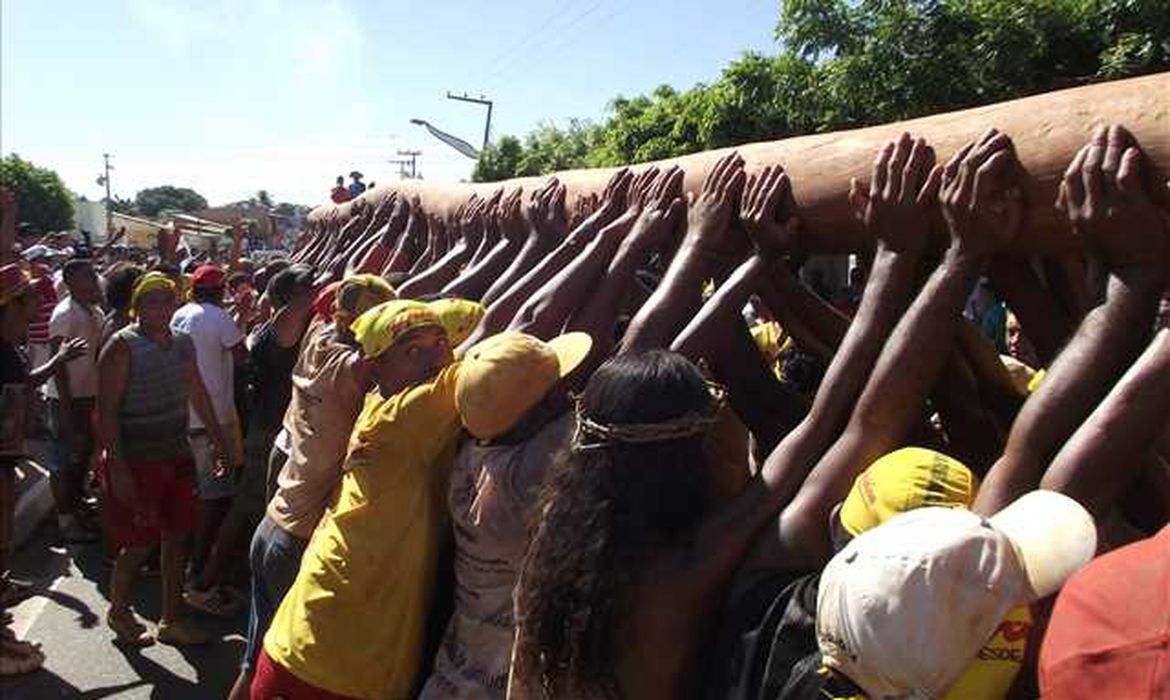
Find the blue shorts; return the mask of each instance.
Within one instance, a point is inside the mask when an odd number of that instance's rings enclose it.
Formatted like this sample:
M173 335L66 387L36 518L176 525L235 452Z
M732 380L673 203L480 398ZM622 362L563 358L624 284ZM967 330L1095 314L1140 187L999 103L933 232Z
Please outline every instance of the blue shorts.
M263 638L282 600L296 579L302 557L308 542L280 528L266 515L256 530L250 547L251 587L251 601L245 652L240 666L246 671L253 670L263 646Z

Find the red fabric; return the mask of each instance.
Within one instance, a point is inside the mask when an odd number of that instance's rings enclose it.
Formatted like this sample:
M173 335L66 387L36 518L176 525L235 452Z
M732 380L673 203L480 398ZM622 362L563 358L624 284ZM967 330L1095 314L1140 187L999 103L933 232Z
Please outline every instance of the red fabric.
M262 649L257 662L255 673L250 688L250 700L357 700L349 696L341 695L324 690L301 680L270 658Z
M222 287L226 280L226 272L220 266L209 264L204 264L196 268L192 277L192 285L195 287Z
M1169 524L1153 537L1116 550L1093 561L1068 581L1057 599L1040 653L1039 672L1041 695L1047 700L1115 698L1170 698L1170 528Z
M317 294L312 304L312 308L315 314L324 321L332 322L332 307L336 294L343 281L334 281L322 288Z
M349 190L345 187L340 185L335 187L331 191L331 198L334 203L343 203L350 200L351 196Z
M198 515L198 500L194 461L189 456L178 460L128 462L127 467L133 475L138 501L136 505L124 504L116 499L109 488L108 465L103 457L99 464L99 473L103 488L103 514L109 539L116 547L144 547L157 543L162 532L184 535L194 531Z
M30 323L28 334L28 342L36 344L49 344L49 324L52 313L58 301L53 281L46 269L32 278L32 285L38 292L40 299L40 305L36 319ZM31 267L35 274L44 268L35 265Z

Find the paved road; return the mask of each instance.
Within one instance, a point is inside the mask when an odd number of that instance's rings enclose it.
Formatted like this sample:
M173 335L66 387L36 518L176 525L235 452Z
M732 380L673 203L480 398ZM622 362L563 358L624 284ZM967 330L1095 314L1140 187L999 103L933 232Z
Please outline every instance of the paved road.
M229 621L200 616L198 621L219 638L207 646L180 649L160 644L141 650L114 645L104 620L108 605L109 567L104 563L101 545L65 548L54 543L55 529L45 525L18 551L14 568L16 576L43 584L44 594L24 601L14 609L15 629L20 637L41 642L48 659L42 671L12 679L0 679L0 697L4 700L47 700L55 698L98 698L179 700L224 698L234 679L244 643L241 633L246 626L246 612ZM136 609L147 619L157 621L159 610L159 578L141 577L135 588Z

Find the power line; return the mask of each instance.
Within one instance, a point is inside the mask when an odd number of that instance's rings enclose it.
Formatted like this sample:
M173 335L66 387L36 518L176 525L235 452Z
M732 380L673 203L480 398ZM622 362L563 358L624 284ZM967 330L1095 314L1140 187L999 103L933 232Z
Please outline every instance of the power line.
M565 16L564 10L568 9L572 4L573 0L567 0L555 9L538 27L522 34L519 39L489 61L482 63L489 71L497 67L507 59L511 59L516 52L536 36L540 36L542 32L555 22Z
M498 67L485 81L490 85L493 80L501 76L515 66L518 60L526 57L531 54L533 49L541 48L570 31L595 12L604 4L605 0L598 0L596 2L574 17L568 24L561 28L559 34L555 32L549 32L529 47L529 51L518 54Z

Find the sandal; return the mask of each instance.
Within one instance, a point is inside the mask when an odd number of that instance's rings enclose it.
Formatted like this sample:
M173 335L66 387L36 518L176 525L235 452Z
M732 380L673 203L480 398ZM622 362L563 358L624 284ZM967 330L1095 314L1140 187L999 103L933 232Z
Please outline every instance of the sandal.
M111 610L106 619L107 625L115 634L115 642L138 647L144 647L152 645L155 641L155 636L150 631L148 627L141 622L132 610L122 614L114 614Z
M193 625L188 620L181 620L176 622L159 624L156 638L161 643L176 646L203 645L211 641L211 636L206 632Z

